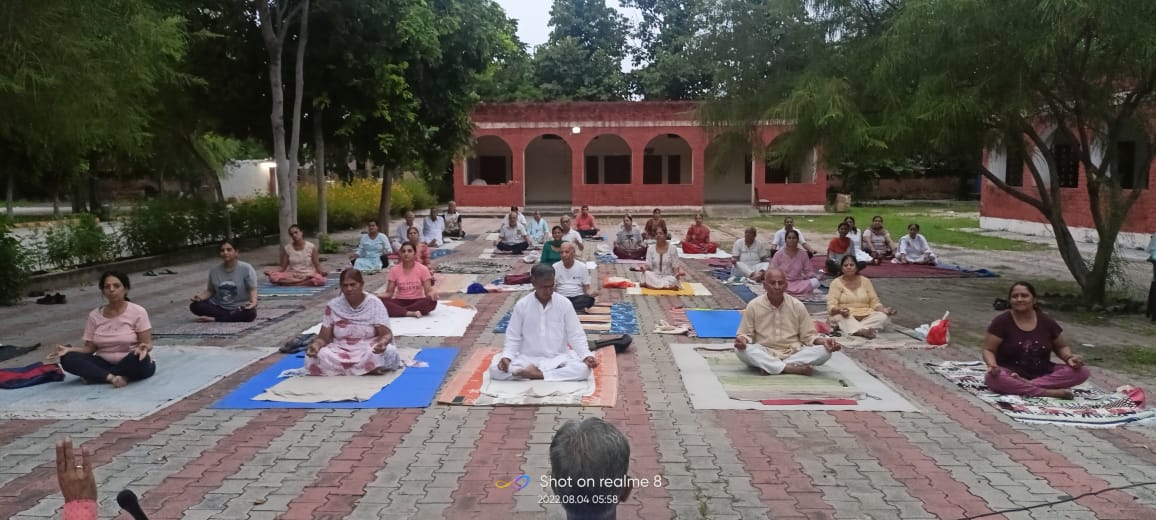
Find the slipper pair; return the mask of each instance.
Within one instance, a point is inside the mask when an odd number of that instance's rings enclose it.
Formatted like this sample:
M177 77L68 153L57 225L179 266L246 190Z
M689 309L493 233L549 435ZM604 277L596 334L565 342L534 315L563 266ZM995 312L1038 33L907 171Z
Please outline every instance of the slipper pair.
M59 293L53 294L47 294L41 298L36 300L37 304L47 305L64 304L66 303L66 296Z
M160 271L148 271L144 273L144 276L173 275L179 274L176 272L166 268Z
M664 320L660 320L653 332L660 334L679 335L686 334L690 331L689 326L683 325L675 326Z

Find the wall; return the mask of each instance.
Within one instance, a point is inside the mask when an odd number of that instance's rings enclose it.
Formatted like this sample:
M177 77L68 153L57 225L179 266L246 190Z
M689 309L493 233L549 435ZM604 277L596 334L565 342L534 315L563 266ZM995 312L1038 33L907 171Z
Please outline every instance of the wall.
M269 194L271 189L275 184L275 180L272 180L272 170L276 166L272 162L252 160L234 162L227 165L221 178L221 185L223 194L226 199L233 198L240 200L250 199L259 196Z

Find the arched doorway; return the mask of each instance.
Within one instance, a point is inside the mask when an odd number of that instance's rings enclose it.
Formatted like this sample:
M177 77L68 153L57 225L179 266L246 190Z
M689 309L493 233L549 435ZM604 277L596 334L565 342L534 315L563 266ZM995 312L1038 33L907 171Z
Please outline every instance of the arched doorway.
M710 203L723 204L750 203L752 198L753 166L753 148L745 137L735 134L724 134L711 141L705 151L706 174L705 191L705 202Z
M787 134L782 134L774 139L767 147L765 151L765 168L763 182L767 184L798 184L815 182L816 169L815 152L811 150L802 157L790 157L780 158L775 155Z
M629 145L619 136L612 134L602 134L593 138L584 150L584 163L583 180L584 184L630 184L632 179L631 162L631 151Z
M472 156L466 159L465 179L466 185L494 185L505 184L512 181L513 177L512 166L512 150L504 140L496 136L488 135L479 137L474 146Z
M692 150L688 142L677 134L664 134L651 139L644 148L643 169L643 184L692 184Z
M537 137L528 144L525 151L525 201L526 206L539 205L552 205L563 204L569 206L572 199L572 152L568 143L558 134L546 134Z

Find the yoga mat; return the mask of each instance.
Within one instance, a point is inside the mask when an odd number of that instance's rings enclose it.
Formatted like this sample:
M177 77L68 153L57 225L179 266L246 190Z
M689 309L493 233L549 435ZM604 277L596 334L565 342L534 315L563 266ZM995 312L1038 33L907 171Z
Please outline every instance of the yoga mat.
M741 311L732 310L687 309L686 314L698 338L724 338L728 339L735 338L741 318Z
M0 409L0 418L45 419L94 419L127 420L141 419L167 407L203 389L258 360L276 352L275 348L192 346L158 346L152 351L157 363L157 374L147 379L129 383L126 387L118 389L108 384L83 384L78 377L68 374L63 382L44 384L26 388L0 391L5 403Z
M759 295L752 290L752 288L744 284L745 285L727 285L727 287L741 299L745 302L748 303Z
M33 346L23 347L11 345L0 345L0 362L15 358L21 356L38 348L41 345L37 344Z
M461 246L464 242L456 240L448 240L450 241L445 241L439 246L437 250L451 251Z
M390 317L390 328L395 337L458 337L464 335L477 312L476 308L461 300L439 301L438 307L430 314L422 318L400 317ZM319 323L299 333L303 334L319 334L323 324Z
M554 395L538 397L522 396L506 398L483 394L482 390L486 382L486 376L494 356L500 354L502 349L479 347L459 368L454 377L447 384L438 395L437 402L444 404L471 406L578 406L609 407L614 406L617 400L618 384L617 354L613 348L604 348L593 352L600 365L593 369L594 389L589 395L577 396L571 394L560 396ZM519 383L532 387L536 382L527 381Z
M1037 398L1016 396L1007 396L993 393L985 386L986 365L980 361L968 362L946 361L941 363L928 363L928 368L985 402L1000 410L1006 415L1021 422L1037 424L1053 424L1092 428L1112 428L1131 423L1152 420L1156 415L1156 411L1146 410L1121 393L1105 392L1088 383L1073 388L1076 398L1069 400L1041 397Z
M325 279L325 285L320 287L306 286L281 286L270 283L267 278L263 278L259 284L258 289L258 294L259 298L283 297L308 297L319 293L337 285L339 279L340 273L332 273Z
M371 376L333 376L317 377L304 375L282 378L281 381L253 399L263 401L302 403L343 402L361 402L369 400L402 375L407 367ZM409 366L416 354L420 354L420 349L402 348L399 352L402 362Z
M415 359L426 362L430 366L420 368L414 367L406 368L398 378L369 400L360 402L302 403L259 401L252 399L280 382L279 374L286 370L300 368L304 365L304 355L288 355L264 371L258 374L212 406L217 409L326 408L341 409L418 408L428 407L458 352L456 347L424 347Z
M447 294L464 293L469 286L477 280L477 275L469 274L455 274L451 273L439 274L435 277L434 288L439 294Z
M968 269L952 264L944 264L935 266L915 264L895 264L887 261L879 265L869 265L863 269L862 274L870 279L879 278L964 278L987 277L998 277L998 273L985 269ZM826 255L816 255L810 259L817 270L825 268Z
M730 253L721 249L717 250L715 253L707 254L699 254L701 253L690 254L682 252L681 248L678 247L679 257L685 259L695 259L699 260L718 259L731 259L732 257Z
M835 352L827 363L815 369L837 373L839 377L863 392L867 396L855 405L815 404L791 405L770 405L759 402L731 399L726 390L698 348L712 349L727 348L725 344L692 344L672 343L668 344L678 367L693 407L697 410L727 409L752 410L883 411L918 412L918 408L881 381L866 372L842 352ZM759 376L769 379L781 376ZM732 357L734 352L728 352Z
M478 274L495 273L504 273L510 270L512 266L508 264L475 260L465 261L452 263L446 262L437 264L434 269L436 273Z
M731 399L760 402L764 400L793 399L811 400L840 399L850 399L858 401L863 398L863 392L856 387L835 370L826 369L822 366L816 367L812 376L782 374L771 376L762 375L738 359L733 350L725 351L699 351Z
M639 329L637 313L633 303L619 302L613 304L610 308L611 323L608 330L585 330L589 334L608 334L612 335L633 334L639 334ZM495 333L505 334L510 320L512 311L510 311L499 320L494 329Z
M204 337L233 336L279 322L304 309L303 306L274 307L268 308L259 306L257 310L257 319L252 322L201 322L191 321L174 324L167 326L154 328L153 337Z
M875 338L870 340L857 336L847 336L839 337L838 341L849 350L928 350L942 347L929 345L925 341L916 339L896 331L879 331Z
M711 292L703 284L695 282L682 282L681 289L677 290L658 290L639 287L637 286L628 288L626 294L631 295L662 296L710 296Z

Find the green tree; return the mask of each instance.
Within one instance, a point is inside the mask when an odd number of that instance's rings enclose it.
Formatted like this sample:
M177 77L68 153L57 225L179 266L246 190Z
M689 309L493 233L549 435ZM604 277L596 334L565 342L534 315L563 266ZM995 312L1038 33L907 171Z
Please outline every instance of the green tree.
M711 6L709 0L621 0L622 6L636 8L641 12L641 21L633 32L633 37L641 43L631 51L632 61L635 68L631 73L632 91L647 100L702 100L711 90L711 69L703 66L698 45L706 24L707 8Z
M517 37L517 21L507 17L497 28L502 36L500 49L494 59L494 63L480 76L477 92L482 102L505 102L536 101L542 99L542 93L534 78L534 62L528 51L526 44Z
M626 75L621 69L621 63L626 56L628 24L624 16L601 0L555 0L551 9L550 25L552 29L548 41L536 49L534 58L535 78L546 100L610 101L626 99L629 89Z

